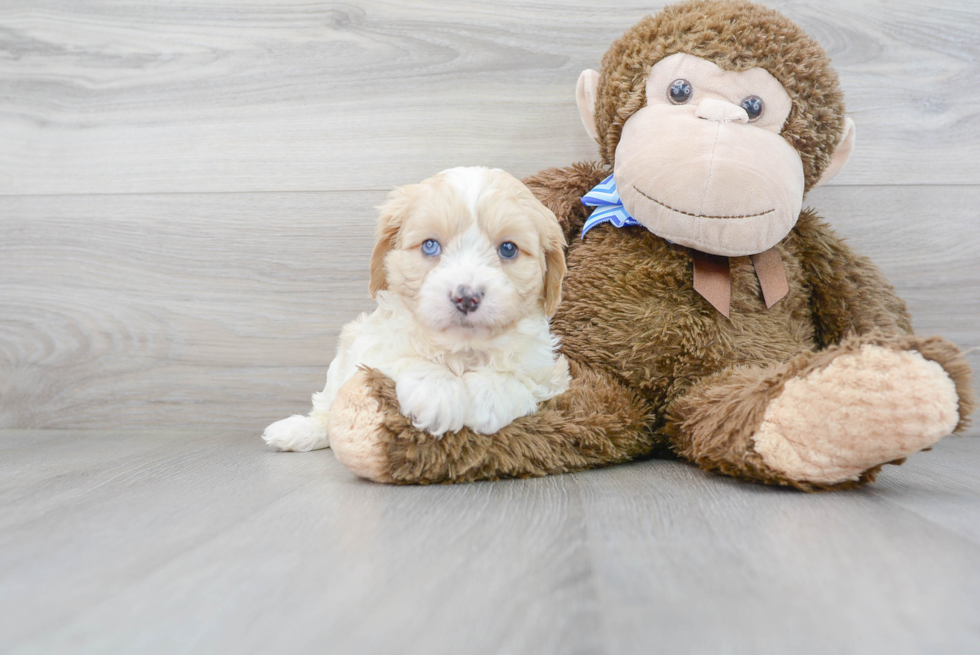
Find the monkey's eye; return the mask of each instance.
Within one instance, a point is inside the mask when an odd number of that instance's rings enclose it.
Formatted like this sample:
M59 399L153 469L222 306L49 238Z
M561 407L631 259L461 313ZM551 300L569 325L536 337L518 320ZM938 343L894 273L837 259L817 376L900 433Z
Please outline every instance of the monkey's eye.
M519 249L513 242L508 241L501 244L498 249L499 256L504 259L514 259L518 255Z
M432 239L428 239L422 243L421 250L424 255L430 257L435 257L441 253L441 247L438 241Z
M684 79L676 79L671 85L668 91L669 100L674 104L685 104L690 100L693 94L693 88L690 82Z
M757 120L762 116L764 109L764 104L761 98L753 95L745 98L741 101L740 105L746 112L748 116L749 122L753 122Z

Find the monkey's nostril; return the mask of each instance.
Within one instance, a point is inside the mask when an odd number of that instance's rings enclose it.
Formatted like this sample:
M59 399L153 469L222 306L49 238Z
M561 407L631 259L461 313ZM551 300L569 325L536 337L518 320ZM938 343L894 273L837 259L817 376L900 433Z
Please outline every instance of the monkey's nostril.
M475 290L466 286L460 285L457 289L450 294L450 298L457 310L465 314L475 311L478 307L482 299L484 294L482 290Z

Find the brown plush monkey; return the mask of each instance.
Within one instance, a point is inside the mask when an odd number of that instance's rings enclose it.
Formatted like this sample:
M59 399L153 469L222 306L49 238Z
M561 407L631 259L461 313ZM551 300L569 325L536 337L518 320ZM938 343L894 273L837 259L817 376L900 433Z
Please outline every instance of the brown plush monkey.
M573 371L571 390L491 436L464 431L435 439L414 429L399 413L392 383L374 370L361 373L343 389L332 411L331 444L338 458L359 475L383 482L420 483L544 475L621 462L651 454L673 453L704 468L744 479L810 490L851 487L872 480L884 463L895 463L963 427L973 404L967 362L956 347L940 337L915 337L905 306L875 266L842 243L819 217L801 209L804 193L839 172L854 146L854 125L846 118L838 80L822 47L775 10L741 1L694 1L671 6L631 27L605 54L601 73L585 71L576 93L586 129L599 145L602 161L543 171L525 182L560 219L570 242L564 300L553 322ZM596 212L581 203L587 193Z

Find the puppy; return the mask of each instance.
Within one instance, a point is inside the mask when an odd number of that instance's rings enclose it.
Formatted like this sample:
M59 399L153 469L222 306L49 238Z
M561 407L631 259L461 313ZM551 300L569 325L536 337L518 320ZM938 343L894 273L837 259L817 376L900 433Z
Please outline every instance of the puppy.
M343 327L336 355L330 366L324 391L313 395L313 411L307 416L295 415L267 426L262 439L280 450L304 451L329 447L328 411L339 390L362 366L376 368L394 381L401 412L418 428L436 437L468 427L480 434L493 434L517 418L535 412L538 404L565 391L570 383L567 361L555 351L559 340L550 334L548 320L558 306L565 269L564 236L555 217L520 181L500 169L468 167L447 170L421 183L396 189L380 209L376 243L371 260L370 292L379 307Z

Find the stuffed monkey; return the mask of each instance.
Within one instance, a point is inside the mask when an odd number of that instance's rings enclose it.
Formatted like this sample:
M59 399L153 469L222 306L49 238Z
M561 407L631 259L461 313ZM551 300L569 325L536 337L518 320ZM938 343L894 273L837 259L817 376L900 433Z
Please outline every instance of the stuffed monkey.
M708 470L747 480L811 490L851 488L872 480L885 463L897 463L963 427L974 404L966 359L954 345L940 337L916 337L904 303L871 261L852 252L814 212L801 209L805 192L837 174L854 146L854 124L846 116L838 79L822 47L775 10L738 0L696 1L673 5L633 26L604 55L601 72L584 71L576 93L586 131L598 144L601 161L545 170L525 182L558 217L569 243L563 301L552 323L574 376L569 391L491 436L465 430L436 439L415 429L399 412L393 383L374 370L363 371L343 389L331 413L331 444L340 460L359 475L382 482L427 483L546 475L617 463L653 454L673 454Z

